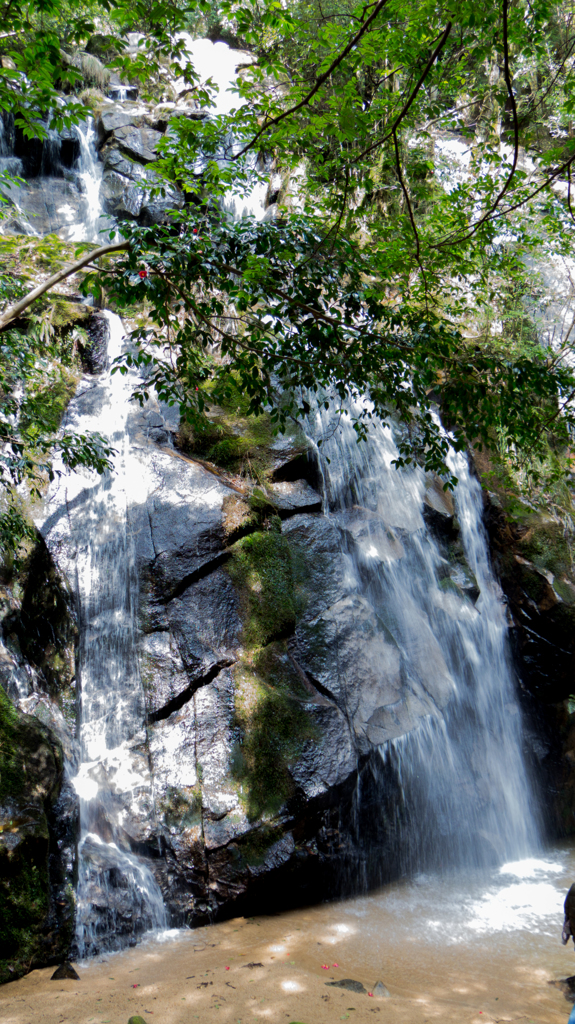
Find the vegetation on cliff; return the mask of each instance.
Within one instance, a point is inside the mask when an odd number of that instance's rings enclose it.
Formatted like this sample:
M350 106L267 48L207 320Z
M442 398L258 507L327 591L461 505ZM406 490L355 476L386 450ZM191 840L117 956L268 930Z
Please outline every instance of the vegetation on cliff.
M539 345L533 282L542 259L566 260L571 246L575 34L572 13L558 2L510 0L484 5L378 0L373 4L318 5L315 0L205 3L91 2L74 9L64 0L31 2L3 45L7 59L0 71L0 107L14 112L23 132L31 137L80 117L76 95L96 81L85 55L137 80L152 98L160 80L187 82L187 96L206 107L214 82L200 80L188 57L182 30L204 31L250 49L254 59L237 80L242 104L229 114L199 119L174 114L155 163L157 195L176 185L186 204L161 227L122 223L123 243L110 243L110 262L86 275L85 288L102 289L125 310L147 306L147 320L132 332L133 350L125 359L142 369L141 399L153 385L161 398L177 403L198 435L208 402L224 405L234 389L249 399L249 413L267 412L276 427L309 410L310 394L335 394L337 402L368 393L372 402L358 405L356 428L363 437L372 416L396 415L407 424L397 464L420 458L427 468L443 471L447 442L432 412L438 400L457 445L494 446L517 466L566 451L572 426L575 376L566 357L570 344L568 325L551 349ZM281 180L272 220L234 222L221 211L222 194L246 191L271 168ZM27 312L26 288L19 285L6 295L2 337L21 345L13 316ZM18 482L29 448L3 428L16 460L5 468L4 484ZM67 461L97 463L97 449L84 440ZM53 450L54 436L40 427L36 446L43 457ZM122 48L129 30L143 33L137 53ZM15 384L3 382L7 418ZM221 159L231 132L236 143L231 158ZM0 13L0 27L9 28L10 3ZM462 157L458 167L450 140L456 137ZM522 147L529 146L536 163L525 160ZM562 474L565 460L557 458L554 472ZM65 103L56 103L56 92L65 88ZM22 94L24 73L33 84Z

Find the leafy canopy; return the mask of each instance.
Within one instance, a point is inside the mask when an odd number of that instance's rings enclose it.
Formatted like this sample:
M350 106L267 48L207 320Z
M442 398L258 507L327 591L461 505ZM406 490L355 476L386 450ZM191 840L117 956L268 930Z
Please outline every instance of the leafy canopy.
M278 427L307 411L314 394L322 401L368 393L355 427L363 437L371 416L396 416L409 427L402 436L399 464L417 457L428 468L443 471L447 442L432 412L438 402L458 447L495 443L517 460L532 459L548 442L565 447L572 429L575 380L569 359L569 322L553 351L539 345L533 286L546 259L565 260L571 251L575 32L571 9L550 0L501 0L497 3L378 0L370 5L346 0L226 0L219 4L96 2L72 17L74 38L81 43L97 18L122 39L129 30L145 33L137 55L119 54L114 66L141 81L181 77L203 107L209 103L214 83L201 81L187 56L182 30L210 27L251 51L253 58L237 77L235 110L198 119L173 115L149 187L161 197L177 186L186 202L158 228L121 224L126 250L86 279L86 288L105 290L120 307L144 313L120 370L136 365L143 373L135 394L143 401L152 386L192 422L202 419L208 402L223 398L239 385L249 397L253 414L269 408ZM63 69L55 54L65 2L32 3L16 28L31 85L22 119L40 134L48 107L53 121L78 116L73 97L56 110L55 92ZM221 200L243 195L272 172L278 180L274 218L233 220ZM1 71L0 104L15 103L15 75ZM537 157L534 164L524 158L524 146ZM41 53L35 73L31 54Z

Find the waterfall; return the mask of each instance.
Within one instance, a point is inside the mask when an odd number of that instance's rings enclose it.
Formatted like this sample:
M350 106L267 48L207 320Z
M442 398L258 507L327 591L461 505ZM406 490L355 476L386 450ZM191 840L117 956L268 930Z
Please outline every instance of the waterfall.
M113 221L104 215L100 197L100 190L103 168L98 159L96 147L97 136L92 118L61 133L46 127L46 137L41 141L20 139L16 148L19 153L17 158L14 153L14 142L7 132L4 121L0 116L0 193L12 206L15 216L4 221L4 231L40 235L56 233L65 241L97 241L103 232L113 227Z
M373 424L368 441L359 443L348 415L334 428L333 413L320 412L311 427L314 437L325 436L320 462L326 506L341 531L341 545L349 560L349 590L366 594L400 651L402 690L395 703L379 711L367 736L379 746L382 776L394 778L393 821L389 823L402 872L449 865L477 866L521 858L538 847L538 825L522 751L522 724L508 648L505 608L489 564L487 541L482 524L482 495L479 483L470 473L466 456L450 454L450 467L458 478L455 496L456 523L452 539L441 543L427 527L421 511L437 509L446 501L436 483L419 468L398 471L391 463L397 454L391 427Z
M400 868L405 872L442 865L478 865L521 858L538 846L538 828L521 748L522 726L509 657L504 604L491 571L481 519L481 491L463 456L451 455L452 468L459 479L455 497L458 524L442 542L428 528L422 511L446 502L434 481L419 468L397 471L392 464L397 452L391 427L374 425L368 441L359 444L348 415L334 425L333 413L321 411L310 428L312 439L327 436L319 457L326 511L338 528L349 570L347 581L350 595L366 595L400 656L402 688L394 702L378 709L368 726L367 739L372 745L383 778L393 786L393 819L385 825L393 836ZM134 942L142 932L167 926L160 888L150 866L149 823L154 817L153 787L148 762L144 696L139 672L136 623L138 588L134 543L128 522L131 502L144 503L148 486L129 440L131 377L107 373L97 380L85 378L67 413L68 425L80 433L95 429L107 437L117 449L113 469L101 478L89 474L63 475L49 492L59 521L47 521L42 530L64 549L60 561L75 584L80 630L78 686L80 765L73 782L80 799L79 871L77 893L77 948L80 956ZM101 168L96 159L93 128L77 129L81 153L74 172L81 184L81 215L67 228L69 239L96 239L100 228L99 187ZM189 40L190 53L223 59L217 112L228 112L237 101L226 91L239 60L222 45ZM266 187L259 180L243 201L226 195L226 209L237 217L245 207L261 217ZM111 360L120 353L124 336L120 319L109 312Z
M126 811L136 805L145 822L153 815L153 798L146 746L144 698L138 663L136 625L138 585L133 538L128 525L129 500L138 493L140 469L131 456L128 426L133 409L129 402L132 379L108 372L97 380L85 378L67 413L68 425L80 433L92 429L106 436L116 449L113 469L100 478L95 474L65 474L51 492L48 501L57 511L42 527L54 544L59 533L67 552L70 579L74 579L80 631L78 683L80 766L73 783L80 799L79 871L77 893L77 945L80 956L127 944L144 930L166 927L166 916L160 889L150 868L132 850L144 845L141 835L128 834L125 823ZM120 354L123 341L123 324L115 314L106 313L110 328L109 361Z
M98 159L96 148L97 136L92 119L83 127L77 125L75 130L80 144L80 154L76 166L77 181L82 195L82 199L77 212L77 219L67 230L67 240L72 241L95 241L109 222L109 218L104 218L100 195L100 189L102 177L102 165Z

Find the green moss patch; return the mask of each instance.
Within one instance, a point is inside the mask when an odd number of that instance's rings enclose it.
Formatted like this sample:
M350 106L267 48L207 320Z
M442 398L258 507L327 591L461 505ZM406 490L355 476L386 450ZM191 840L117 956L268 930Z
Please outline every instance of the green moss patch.
M34 425L52 433L56 433L59 428L65 411L76 390L80 374L61 366L54 365L46 380L29 389L21 408L21 429L26 430Z
M16 710L0 686L0 982L20 976L36 964L44 962L51 940L47 940L47 924L50 908L50 884L49 871L50 837L46 812L57 795L63 768L62 752L47 730L34 719ZM62 933L60 939L64 944L71 937Z
M239 473L261 482L265 480L272 466L272 460L269 449L273 439L271 423L267 416L243 418L222 412L206 420L204 424L192 426L185 422L181 424L178 433L179 448L184 452L212 462L231 472Z
M42 843L26 844L27 848L19 857L11 857L5 852L0 850L0 899L2 910L0 917L0 983L19 976L31 967L38 952L40 938L38 933L46 918L50 904L48 866L48 841Z
M240 391L232 375L227 378L227 384L224 398L218 397L222 404L209 409L204 421L191 424L182 421L178 434L178 445L183 452L212 462L231 472L242 475L263 484L268 481L276 464L277 453L272 450L275 437L272 421L267 414L255 415L249 413L250 399ZM293 455L307 450L307 441L299 428L294 425L290 443L293 443ZM207 381L202 385L209 395L213 382Z
M238 841L237 846L241 862L241 866L258 867L263 864L271 847L283 837L283 828L276 826L265 825L249 833L243 841Z
M167 788L159 804L159 810L163 817L164 822L168 827L191 828L201 823L202 800L200 786L180 788L171 786Z
M0 685L0 800L13 795L19 795L22 791L25 780L23 770L23 764L22 751L20 747L20 726L18 713Z
M241 740L237 743L232 756L232 775L242 788L242 797L249 820L276 815L295 790L289 768L301 754L306 741L317 738L316 728L304 704L307 695L282 643L274 643L261 651L249 663L246 659L238 665L235 672L235 719L241 731Z
M555 575L563 575L572 571L571 551L560 524L541 515L526 516L528 531L520 540L518 545L522 555L534 563L536 567L543 571L551 572Z
M243 644L249 650L256 650L264 647L275 639L283 638L293 632L296 618L292 564L289 544L281 532L281 522L274 516L267 531L254 533L238 541L232 548L232 557L226 568L240 593L244 621Z

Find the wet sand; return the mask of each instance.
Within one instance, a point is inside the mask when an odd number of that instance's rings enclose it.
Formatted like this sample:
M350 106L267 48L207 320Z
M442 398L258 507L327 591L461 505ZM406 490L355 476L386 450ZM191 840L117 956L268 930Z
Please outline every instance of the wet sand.
M536 1024L565 1024L571 1009L562 992L548 982L575 973L574 949L561 947L558 933L507 932L450 943L418 932L407 910L399 921L391 887L383 901L374 896L266 917L233 920L195 930L165 933L162 941L150 938L137 947L77 965L81 981L50 981L54 968L39 970L0 989L0 1020L5 1024L125 1024L132 1015L141 1015L148 1024L191 1024L208 1021L241 1024L252 1021L297 1022L324 1024L351 1021L411 1024L436 1021L445 1024L476 1024L499 1021L518 1021ZM347 978L362 982L370 993L377 981L383 981L392 995L386 999L328 986L325 982ZM410 896L409 906L417 917L417 908Z

